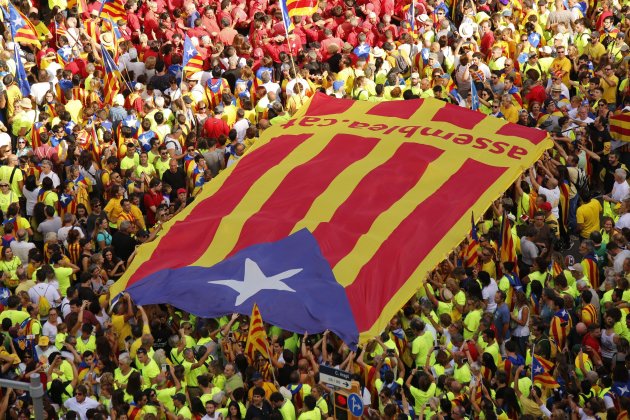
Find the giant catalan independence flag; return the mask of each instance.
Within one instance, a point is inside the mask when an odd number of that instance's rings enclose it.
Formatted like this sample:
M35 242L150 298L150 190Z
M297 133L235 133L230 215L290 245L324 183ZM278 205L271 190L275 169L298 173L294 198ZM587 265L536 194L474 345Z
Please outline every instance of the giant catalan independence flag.
M193 203L165 225L157 240L141 246L127 273L110 289L113 298L125 289L138 304L168 303L206 318L236 312L249 315L255 302L265 317L265 321L291 331L315 333L330 329L351 346L379 334L394 314L410 299L426 276L469 233L471 213L483 214L490 204L551 145L546 132L520 126L433 99L376 103L335 99L318 93L288 122L270 128L245 156L206 185Z

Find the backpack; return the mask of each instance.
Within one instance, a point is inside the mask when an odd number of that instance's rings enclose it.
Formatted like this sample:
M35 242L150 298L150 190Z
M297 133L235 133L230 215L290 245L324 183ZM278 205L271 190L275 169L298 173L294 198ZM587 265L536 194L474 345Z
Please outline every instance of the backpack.
M363 92L367 92L366 90L362 89L357 92L359 93L354 93L353 98L355 100L360 100L360 97Z
M94 182L92 186L92 191L93 195L97 197L101 197L105 191L105 187L103 183L103 176L106 170L101 169L97 169L94 174L88 171L89 174L94 178Z
M35 291L39 296L38 302L39 314L42 317L47 317L51 307L49 300L47 299L45 294L50 286L49 285L43 295L39 294L35 289Z
M588 178L584 170L580 168L577 168L577 174L578 172L577 178L575 184L575 186L578 192L578 194L588 196L590 195L590 191L588 182Z
M396 55L392 55L392 56L395 60L396 68L400 74L405 74L410 71L410 66L406 59L404 58L400 52L399 51Z

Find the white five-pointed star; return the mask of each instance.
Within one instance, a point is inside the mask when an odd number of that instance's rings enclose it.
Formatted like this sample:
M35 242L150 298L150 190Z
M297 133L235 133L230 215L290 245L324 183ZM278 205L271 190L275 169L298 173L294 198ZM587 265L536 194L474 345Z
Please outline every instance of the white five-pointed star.
M542 368L539 366L537 366L534 372L537 373L538 373L542 372Z
M22 19L20 17L16 17L13 21L13 24L16 26L18 26L22 24Z
M622 397L623 396L628 392L630 391L626 385L622 386L624 387L619 387L618 389L621 393Z
M284 283L283 280L293 277L302 271L302 268L287 270L281 273L268 277L264 274L256 262L246 257L245 264L245 271L243 281L233 279L210 281L207 283L223 285L231 288L239 293L235 302L235 306L239 306L259 292L265 290L278 290L296 293L296 291Z
M191 48L190 49L186 51L186 54L190 57L192 57L195 53L195 49Z

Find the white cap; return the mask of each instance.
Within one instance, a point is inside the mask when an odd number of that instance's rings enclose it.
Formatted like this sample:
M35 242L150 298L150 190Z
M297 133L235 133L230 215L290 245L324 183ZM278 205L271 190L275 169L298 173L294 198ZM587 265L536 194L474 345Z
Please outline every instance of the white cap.
M4 132L0 132L0 147L11 146L11 140L10 136L6 133Z
M125 102L125 99L123 95L121 94L117 94L114 98L113 103L114 101L114 104L119 106L123 106Z

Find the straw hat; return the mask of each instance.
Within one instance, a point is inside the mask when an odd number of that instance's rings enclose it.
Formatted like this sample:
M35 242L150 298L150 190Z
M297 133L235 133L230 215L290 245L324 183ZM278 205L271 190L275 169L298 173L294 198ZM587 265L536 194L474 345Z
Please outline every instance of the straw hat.
M100 35L99 39L100 37L101 44L107 48L113 48L114 46L114 40L113 36L111 32L104 32Z
M31 100L27 98L23 98L19 103L22 108L27 109L31 109L33 108Z
M385 57L385 51L381 48L377 46L378 47L373 48L372 53L373 57L376 58L381 58Z

